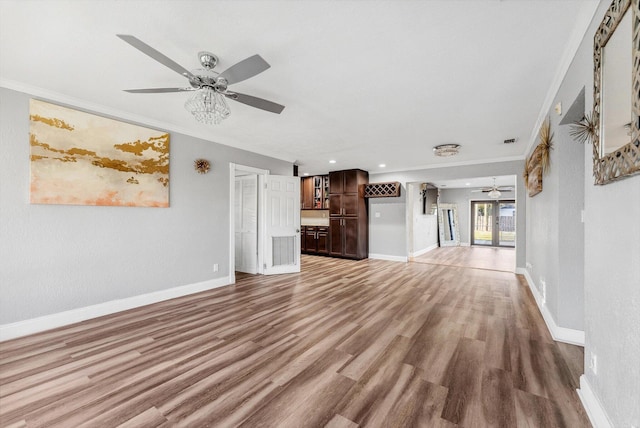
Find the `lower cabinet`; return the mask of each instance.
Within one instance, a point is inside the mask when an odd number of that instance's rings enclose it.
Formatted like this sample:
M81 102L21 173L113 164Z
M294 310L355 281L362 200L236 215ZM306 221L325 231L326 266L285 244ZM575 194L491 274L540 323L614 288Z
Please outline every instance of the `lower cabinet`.
M331 242L329 254L333 256L352 258L359 259L364 258L359 250L359 222L358 218L340 217L342 218L330 218Z
M329 226L303 226L302 230L301 241L302 239L301 246L302 252L309 254L329 255Z
M345 258L358 259L362 259L367 257L367 248L363 246L363 241L360 237L366 229L359 218L347 217L342 217L338 218L330 218L330 226L301 226L301 241L300 245L302 254L323 255Z

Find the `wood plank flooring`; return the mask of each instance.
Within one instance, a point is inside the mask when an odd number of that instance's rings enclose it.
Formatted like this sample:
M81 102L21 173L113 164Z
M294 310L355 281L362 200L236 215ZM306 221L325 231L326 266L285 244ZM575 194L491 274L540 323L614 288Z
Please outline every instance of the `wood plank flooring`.
M515 249L503 247L461 246L459 247L438 247L426 253L411 259L412 263L413 262L482 269L496 270L510 272L515 272Z
M552 341L523 278L512 273L428 264L369 260L355 261L309 256L302 256L303 273L268 277L240 275L237 284L108 316L0 344L0 427L256 427L590 427L575 391L582 368L582 349Z

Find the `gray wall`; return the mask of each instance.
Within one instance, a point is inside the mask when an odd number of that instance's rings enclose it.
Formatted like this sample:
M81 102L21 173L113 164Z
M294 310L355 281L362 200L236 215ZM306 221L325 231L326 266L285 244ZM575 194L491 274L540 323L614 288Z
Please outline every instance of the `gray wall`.
M402 185L401 196L397 198L369 198L369 253L375 255L379 255L395 257L407 257L406 206L406 186ZM372 180L370 175L369 183L381 182L379 180Z
M565 139L564 132L560 126L558 145L571 145L571 151L577 145L580 152L578 158L582 161L585 220L584 225L584 269L585 355L585 376L615 427L640 427L640 320L640 202L640 175L602 186L594 186L592 172L592 147L588 144L583 146ZM582 87L586 87L586 110L591 111L593 103L593 66L592 51L594 34L610 4L610 0L603 0L600 4L591 25L556 97L566 106L570 105ZM571 233L565 225L560 227L560 254L576 251L580 253L580 248L564 247L565 233ZM591 353L597 355L598 366L597 375L588 367ZM576 189L571 187L561 190L560 199L569 198ZM573 168L579 171L580 165L572 163L565 167L567 173L561 180L572 174ZM572 293L568 290L560 295L560 302L570 301ZM568 222L577 214L567 213ZM574 268L566 274L572 276Z
M546 290L546 305L558 326L578 330L584 330L584 226L581 219L581 212L584 206L584 147L574 142L570 135L570 125L559 125L563 117L551 109L549 114L554 146L551 152L551 162L548 174L543 177L543 191L529 199L527 207L527 254L528 270L535 287L544 295ZM553 104L560 102L565 106L565 113L585 84L570 84L565 82ZM576 61L585 60L590 58L576 58ZM585 68L590 69L589 64L584 64Z
M402 183L423 182L436 182L440 180L507 175L516 175L517 218L516 231L516 267L524 269L526 260L526 196L522 174L524 166L524 160L515 161L499 162L471 165L464 165L398 172L393 172L377 174L370 174L370 182L377 182L398 181ZM375 241L384 244L383 238L401 240L406 241L406 215L396 217L383 229L370 222L370 242ZM405 250L404 256L408 255Z
M172 132L170 136L170 208L97 207L93 206L29 205L29 95L0 88L0 241L0 282L2 289L0 301L0 325L86 306L200 282L229 275L229 162L237 163L270 170L273 174L292 175L292 167L289 163ZM201 157L212 161L212 171L205 175L195 173L192 161ZM218 262L221 271L213 273L212 266Z
M477 192L472 192L473 188L453 189L445 188L447 189L440 189L440 202L445 203L456 204L457 208L459 221L460 239L461 244L469 245L471 240L470 235L471 226L470 222L471 214L471 201L494 201L487 197L485 193ZM500 200L516 199L515 191L503 191Z

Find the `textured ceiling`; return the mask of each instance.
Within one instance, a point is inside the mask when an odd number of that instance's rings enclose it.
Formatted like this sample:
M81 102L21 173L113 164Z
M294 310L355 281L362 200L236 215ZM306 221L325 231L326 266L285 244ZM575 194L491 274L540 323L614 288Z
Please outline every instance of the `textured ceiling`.
M48 99L291 161L300 164L300 171L311 174L356 167L378 173L382 162L389 171L419 168L439 164L461 164L522 158L550 102L548 94L556 88L597 6L597 0L341 1L56 1L0 0L0 85ZM280 116L230 101L231 116L219 126L198 124L183 107L189 93L141 95L121 91L130 88L187 86L187 80L118 39L115 34L132 34L189 69L198 68L197 51L208 50L219 56L218 72L257 52L271 64L271 69L230 88L274 101L287 106ZM462 144L461 154L452 158L436 158L431 147L444 143ZM517 138L515 145L502 144L507 138Z

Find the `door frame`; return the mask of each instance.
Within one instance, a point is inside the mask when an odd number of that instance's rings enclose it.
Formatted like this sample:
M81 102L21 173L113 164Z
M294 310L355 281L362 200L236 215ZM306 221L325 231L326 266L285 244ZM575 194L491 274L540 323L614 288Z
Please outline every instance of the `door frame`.
M270 174L270 170L261 169L244 165L229 162L229 167L229 266L229 280L232 285L236 282L235 273L235 179L237 172L243 172L253 174L257 176L257 225L258 229L257 236L257 264L257 274L263 274L264 270L264 260L263 245L265 237L266 217L265 191L266 176Z

